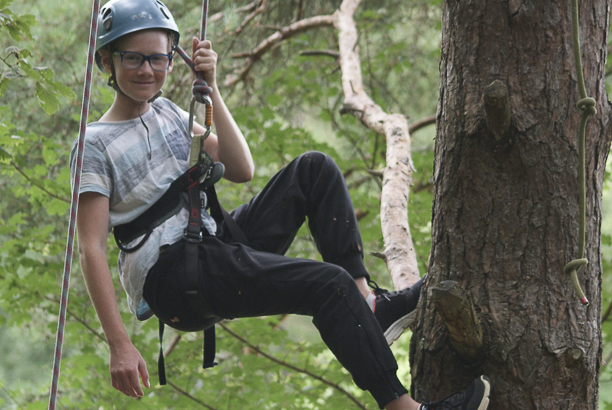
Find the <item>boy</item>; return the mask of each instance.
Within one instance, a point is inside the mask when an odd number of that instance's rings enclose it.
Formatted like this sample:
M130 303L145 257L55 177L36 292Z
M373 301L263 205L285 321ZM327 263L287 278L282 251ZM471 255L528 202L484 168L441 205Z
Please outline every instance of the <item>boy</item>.
M364 268L361 239L346 185L336 164L325 154L313 152L300 156L278 173L256 197L231 213L249 245L235 241L224 218L213 219L207 212L201 212L201 237L197 245L197 262L192 266L185 259L186 240L182 237L191 213L184 208L160 224L145 237L134 240L129 246L138 243L137 250L119 253L119 270L131 311L142 319L150 310L165 323L179 330L193 330L209 317L232 318L289 313L311 315L323 339L360 388L369 390L382 409L437 409L486 410L490 385L484 375L473 381L468 390L452 395L438 403L419 404L412 400L396 376L397 365L383 333L393 333L403 318L415 308L422 283L400 292L370 291L368 285L369 274ZM114 102L100 120L88 125L77 223L81 264L87 288L109 344L112 386L131 397L143 397L139 374L146 387L150 387L145 362L131 342L120 318L107 260L106 241L109 229L130 222L147 210L165 193L171 183L187 170L191 138L186 113L167 99L157 98L173 64L173 55L180 34L169 10L157 0L112 0L103 7L100 14L96 62L110 75L109 82L116 92ZM251 180L255 167L247 144L219 92L216 82L216 55L209 42L192 39L194 70L202 74L210 87L217 135L211 134L203 146L212 159L225 165L225 179L239 183ZM283 256L305 218L325 263ZM197 304L187 297L189 272L197 274ZM193 124L194 134L204 134L204 126Z

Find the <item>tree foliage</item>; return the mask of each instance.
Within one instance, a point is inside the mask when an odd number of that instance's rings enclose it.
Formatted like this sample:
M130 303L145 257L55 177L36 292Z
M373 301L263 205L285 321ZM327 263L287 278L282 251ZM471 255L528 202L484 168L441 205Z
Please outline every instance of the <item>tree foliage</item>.
M78 130L79 117L91 3L85 0L67 2L33 0L23 4L0 0L1 65L0 96L0 399L0 408L46 409L58 312L70 193L68 154ZM342 167L360 220L368 268L379 285L391 287L391 280L383 262L369 253L384 250L380 228L380 180L377 174L385 165L385 139L364 128L356 118L339 113L343 99L337 58L338 40L333 26L307 31L283 41L261 57L242 80L231 83L246 61L240 54L249 52L275 31L303 18L333 14L339 2L290 0L224 1L210 2L208 35L220 57L218 79L224 95L251 148L257 168L254 180L245 185L219 184L220 198L228 209L250 199L278 169L303 151L316 149L330 154ZM59 394L60 408L207 408L211 409L324 408L377 408L371 397L355 388L348 374L335 361L309 323L296 318L274 317L230 321L217 330L219 367L201 370L201 334L166 333L168 387L156 386L157 324L153 319L142 324L130 315L114 268L118 302L131 338L146 359L153 386L139 402L121 395L109 385L108 348L75 261L70 293ZM436 114L440 27L440 0L364 0L356 15L364 83L371 98L387 112L406 114L410 122ZM432 151L434 135L430 127L414 133L412 158L415 170L410 198L409 220L421 273L426 271L430 242ZM199 32L201 1L166 0L181 27L183 49L190 47L190 38ZM190 97L191 73L178 60L163 93L186 109ZM89 121L97 120L113 100L103 75L95 73ZM288 254L319 259L307 230L303 228ZM408 335L393 344L399 363L407 363ZM109 239L109 266L116 267L117 249ZM604 323L605 341L610 342L612 330ZM603 301L610 300L608 283ZM603 243L612 247L609 235Z
M19 356L20 364L3 359L0 396L3 408L42 408L46 406L57 317L70 192L67 156L78 130L79 100L84 74L89 2L82 0L74 3L36 1L27 6L2 2L2 31L12 35L3 37L2 117L0 189L2 196L0 231L0 299L3 340L23 340L27 350L38 349L39 357L8 347L4 357ZM255 179L245 186L222 182L219 191L228 209L250 199L279 168L305 150L322 150L333 156L344 170L360 219L366 252L383 250L379 217L380 179L374 174L384 166L384 139L366 130L358 121L337 111L342 100L337 59L320 55L301 55L302 51L337 50L337 35L332 28L308 31L285 41L257 62L244 80L222 90L251 147L257 167ZM201 370L201 334L166 333L165 346L173 346L166 359L170 385L156 388L157 322L138 323L129 313L114 269L118 301L130 335L145 357L154 386L143 400L149 408L376 408L371 396L355 388L348 374L329 353L309 322L298 318L274 317L227 322L218 331L219 367ZM373 99L385 109L419 118L435 112L435 62L439 40L435 27L439 12L424 1L408 7L399 1L365 3L357 18L364 34L359 43L366 55L367 80ZM108 349L77 265L74 261L58 401L61 408L141 408L144 404L122 396L110 386L108 371ZM300 18L333 13L336 5L329 1L310 2L274 1L253 3L264 8L248 7L250 2L211 2L208 35L220 55L219 84L235 73L244 61L231 56L251 49L274 31ZM427 260L430 195L427 189L432 158L432 134L424 138L414 157L422 194L414 196L413 227L423 262ZM180 25L184 49L198 32L201 3L167 1ZM186 108L189 97L191 78L188 69L178 61L165 89L165 95ZM90 122L98 118L113 99L102 74L95 74ZM305 227L290 250L292 256L320 258ZM376 280L388 287L391 282L383 262L367 254L366 262ZM415 67L422 71L409 88L403 84L403 78ZM109 264L116 267L117 249L109 240ZM423 29L410 29L411 38L405 38L404 24L412 20ZM405 357L408 345L397 344L396 350Z

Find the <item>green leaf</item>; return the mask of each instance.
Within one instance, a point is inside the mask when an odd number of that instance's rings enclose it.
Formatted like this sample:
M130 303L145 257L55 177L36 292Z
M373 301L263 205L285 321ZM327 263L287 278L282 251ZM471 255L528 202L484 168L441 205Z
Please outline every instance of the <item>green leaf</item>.
M54 198L47 204L46 209L47 213L52 216L58 215L65 215L70 207L70 204L67 203L56 198Z
M12 158L11 154L5 149L1 146L0 147L0 162L7 164Z
M5 93L9 83L9 79L2 76L2 78L0 78L0 97L2 97Z
M42 107L48 115L52 115L59 109L60 103L56 93L46 85L40 82L36 82L36 95L40 102Z

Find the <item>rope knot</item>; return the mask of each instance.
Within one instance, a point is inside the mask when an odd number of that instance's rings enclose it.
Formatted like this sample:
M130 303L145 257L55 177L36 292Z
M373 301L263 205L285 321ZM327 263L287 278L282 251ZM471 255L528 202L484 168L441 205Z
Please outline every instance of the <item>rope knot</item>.
M573 260L564 266L564 271L567 275L568 274L572 273L572 271L577 271L582 267L588 265L588 261L585 257L581 259L577 259Z
M198 79L193 82L192 89L192 93L197 101L200 103L205 103L209 104L210 100L209 95L212 93L213 89L207 84L205 80L201 79Z
M577 106L580 109L589 115L595 115L597 114L596 103L595 99L594 99L590 97L586 97L578 101Z

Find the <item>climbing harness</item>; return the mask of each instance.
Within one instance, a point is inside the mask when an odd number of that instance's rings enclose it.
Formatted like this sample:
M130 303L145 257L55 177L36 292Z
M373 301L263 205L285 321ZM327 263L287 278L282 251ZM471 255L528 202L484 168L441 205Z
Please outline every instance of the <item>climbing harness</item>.
M576 69L580 99L576 106L583 111L579 124L579 154L579 231L578 258L568 263L564 268L564 272L570 275L572 281L576 292L579 297L582 304L587 306L589 302L580 285L577 275L580 268L587 265L588 261L585 257L585 241L586 209L585 205L586 199L585 160L585 143L586 125L589 117L597 113L595 100L587 96L581 57L580 43L578 1L571 0L572 24L572 33L574 60Z
M56 406L64 332L72 262L76 220L79 199L80 181L82 172L85 137L89 107L92 76L94 62L99 10L99 0L94 0L93 3L88 54L82 104L80 126L77 149L75 177L73 181L69 224L68 229L61 297L55 348L52 381L49 398L48 410L54 410Z

